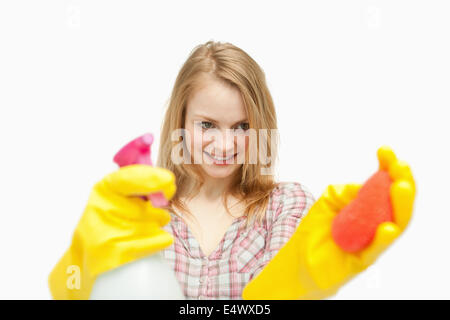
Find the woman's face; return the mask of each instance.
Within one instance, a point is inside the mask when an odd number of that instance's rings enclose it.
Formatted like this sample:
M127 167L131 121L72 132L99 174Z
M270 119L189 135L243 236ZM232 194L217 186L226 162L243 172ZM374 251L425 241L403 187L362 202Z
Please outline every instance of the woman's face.
M207 79L204 86L194 92L188 101L186 106L185 129L190 135L190 145L191 163L200 165L204 174L213 178L226 178L236 172L245 161L245 154L248 144L248 137L246 134L249 125L245 110L243 101L239 90L216 79Z

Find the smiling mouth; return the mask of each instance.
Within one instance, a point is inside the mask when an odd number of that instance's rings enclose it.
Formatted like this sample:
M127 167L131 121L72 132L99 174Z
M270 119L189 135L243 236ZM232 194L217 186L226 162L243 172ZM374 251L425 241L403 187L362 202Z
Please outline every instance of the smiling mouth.
M221 164L225 164L229 162L229 161L234 159L238 153L236 153L233 155L227 158L219 157L212 156L212 155L205 151L203 151L204 153L205 154L210 158L216 163Z

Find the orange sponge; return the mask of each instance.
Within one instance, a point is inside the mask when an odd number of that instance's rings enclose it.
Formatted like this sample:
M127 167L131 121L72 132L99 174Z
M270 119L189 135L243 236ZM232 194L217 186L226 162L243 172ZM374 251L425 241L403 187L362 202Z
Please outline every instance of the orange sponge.
M377 226L381 223L393 220L392 208L390 200L390 188L392 181L387 171L379 170L368 179L358 192L357 197L353 200L337 214L332 223L332 236L335 242L346 252L356 252L362 250L370 244L374 237Z

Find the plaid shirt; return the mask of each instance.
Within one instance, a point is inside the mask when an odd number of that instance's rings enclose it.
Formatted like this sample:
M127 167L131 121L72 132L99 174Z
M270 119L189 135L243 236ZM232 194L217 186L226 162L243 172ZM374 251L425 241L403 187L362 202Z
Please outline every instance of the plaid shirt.
M265 267L278 251L292 236L300 221L315 201L311 193L301 184L297 182L281 182L271 193L263 225L254 224L245 231L245 215L235 219L227 231L216 249L207 257L203 254L197 241L183 220L171 212L171 221L163 228L174 236L174 243L160 252L173 269L186 299L242 299L241 294L246 284Z

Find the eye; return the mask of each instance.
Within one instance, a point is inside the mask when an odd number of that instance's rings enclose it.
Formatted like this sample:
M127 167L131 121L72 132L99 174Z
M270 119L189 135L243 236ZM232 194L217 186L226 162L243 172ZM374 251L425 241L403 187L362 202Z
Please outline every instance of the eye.
M203 121L198 124L200 125L202 129L208 129L212 128L212 124L211 122Z
M240 126L243 126L239 129L241 129L245 131L249 129L249 123L242 123L238 126L238 130Z

